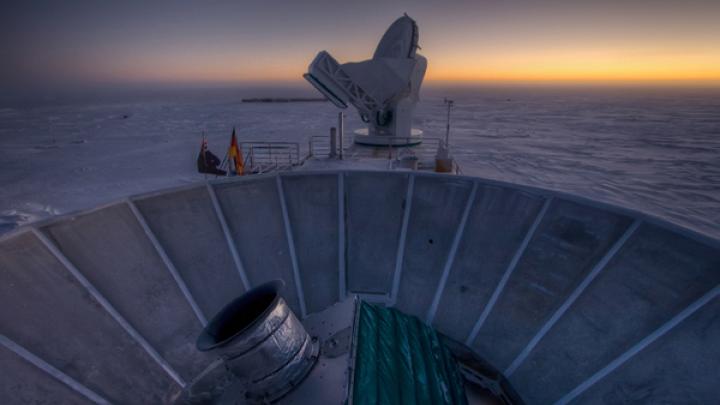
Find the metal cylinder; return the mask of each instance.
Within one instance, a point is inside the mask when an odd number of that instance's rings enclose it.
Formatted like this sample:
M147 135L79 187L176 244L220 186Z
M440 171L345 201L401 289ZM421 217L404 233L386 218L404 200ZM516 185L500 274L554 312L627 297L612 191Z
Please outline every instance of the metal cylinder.
M336 129L337 128L334 127L330 128L330 144L329 157L333 159L336 155L337 147L337 138Z
M282 396L300 383L310 370L318 357L318 345L316 339L311 338L279 293L283 285L281 281L274 281L262 285L253 289L224 307L206 326L197 341L197 350L210 352L220 355L224 360L227 368L243 387L245 400L250 403L262 403L274 400Z

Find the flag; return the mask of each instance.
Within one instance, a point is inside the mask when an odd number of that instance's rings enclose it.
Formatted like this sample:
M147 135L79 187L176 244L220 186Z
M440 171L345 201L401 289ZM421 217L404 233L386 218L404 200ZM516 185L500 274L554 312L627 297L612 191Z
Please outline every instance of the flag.
M202 141L201 144L201 148L200 153L204 155L207 151L208 149L208 145L207 138L203 135Z
M197 161L198 172L202 173L218 175L226 175L225 171L218 168L218 166L221 163L219 158L209 151L207 139L203 136L201 144L201 148L198 156Z
M202 173L206 173L208 169L207 158L207 151L208 145L207 140L203 134L201 144L201 148L197 160L198 171Z
M238 145L236 137L235 128L233 128L231 139L231 143L229 148L228 155L230 170L235 172L238 175L244 175L244 165L243 160L242 151Z

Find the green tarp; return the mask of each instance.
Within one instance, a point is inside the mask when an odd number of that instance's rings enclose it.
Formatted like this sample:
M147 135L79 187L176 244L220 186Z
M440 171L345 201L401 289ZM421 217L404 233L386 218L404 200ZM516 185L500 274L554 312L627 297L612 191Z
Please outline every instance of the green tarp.
M406 315L394 309L361 302L358 307L352 396L353 405L400 404L467 404L463 383L456 361L446 346L442 344L436 332L414 317Z

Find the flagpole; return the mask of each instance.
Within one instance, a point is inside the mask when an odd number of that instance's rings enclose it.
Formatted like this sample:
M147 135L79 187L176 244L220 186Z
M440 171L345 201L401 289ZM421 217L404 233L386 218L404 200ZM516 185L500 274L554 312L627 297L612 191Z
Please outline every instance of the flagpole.
M201 148L203 156L203 161L206 162L207 162L207 160L205 152L206 152L204 147L206 140L205 131L202 132L202 137ZM204 180L207 180L207 173L205 172L203 172L204 178Z

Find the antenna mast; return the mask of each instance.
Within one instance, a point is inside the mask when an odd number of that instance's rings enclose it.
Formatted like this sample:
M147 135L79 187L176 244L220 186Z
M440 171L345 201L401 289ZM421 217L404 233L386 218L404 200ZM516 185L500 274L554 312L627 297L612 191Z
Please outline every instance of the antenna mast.
M449 98L444 98L444 103L447 107L447 118L446 129L445 144L446 148L449 148L449 143L450 123L450 115L451 109L454 105L454 100L448 99Z

